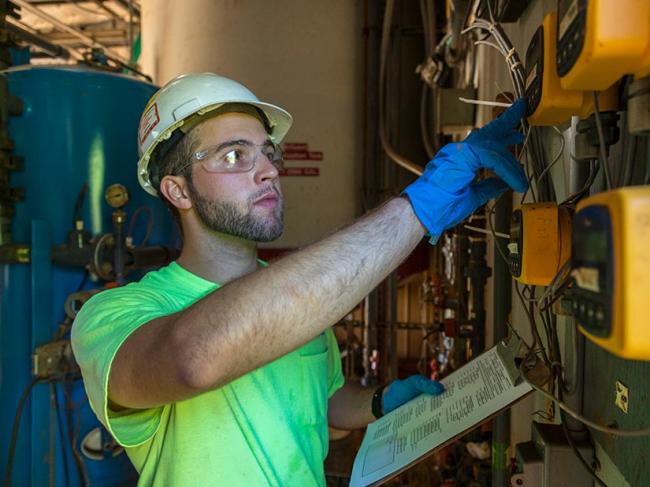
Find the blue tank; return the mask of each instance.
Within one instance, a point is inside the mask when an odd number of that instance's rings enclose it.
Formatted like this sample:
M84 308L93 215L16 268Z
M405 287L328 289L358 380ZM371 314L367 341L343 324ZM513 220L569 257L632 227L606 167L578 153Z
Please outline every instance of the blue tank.
M136 182L137 130L140 113L157 87L127 76L80 68L30 66L6 70L10 93L20 98L24 107L22 115L10 118L9 131L15 145L14 154L24 157L24 170L12 174L11 185L25 187L25 200L16 204L13 232L14 242L31 245L31 264L1 265L0 302L0 424L0 459L4 479L14 415L21 395L31 381L32 353L36 347L52 340L64 318L64 300L77 289L103 285L87 278L84 268L61 267L51 264L51 247L65 243L68 233L73 227L73 214L78 195L86 183L87 189L81 211L86 229L95 235L112 231L111 209L104 200L105 189L115 182L127 187L131 200L124 208L131 217L137 208L148 207L133 225L135 245L143 237L146 217L154 220L148 244L175 246L177 238L172 220L163 204L143 191ZM33 388L23 411L12 464L12 486L46 486L53 474L55 485L82 485L81 477L85 475L92 486L133 485L137 477L125 454L113 446L90 410L81 380L71 380L62 385L37 384ZM84 448L76 462L70 446L72 440L78 450L85 438Z

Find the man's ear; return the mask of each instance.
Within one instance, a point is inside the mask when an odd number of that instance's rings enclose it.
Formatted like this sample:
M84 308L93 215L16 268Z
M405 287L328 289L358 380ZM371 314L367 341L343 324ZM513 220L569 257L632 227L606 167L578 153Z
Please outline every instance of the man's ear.
M162 178L160 185L160 193L173 205L179 209L189 209L193 206L187 190L187 182L185 178L181 176L167 175Z

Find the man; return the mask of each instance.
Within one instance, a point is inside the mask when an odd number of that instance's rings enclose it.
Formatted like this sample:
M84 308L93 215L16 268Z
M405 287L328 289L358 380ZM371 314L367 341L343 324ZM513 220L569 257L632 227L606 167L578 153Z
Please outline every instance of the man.
M241 84L209 73L182 76L167 84L153 97L142 116L139 136L141 156L137 176L146 191L161 196L179 221L184 241L179 260L147 275L139 282L101 293L84 305L73 327L73 344L93 410L127 452L140 474L140 485L324 485L323 461L328 449L327 423L342 429L359 428L421 393L441 393L442 386L417 375L375 391L344 383L337 346L330 327L352 309L408 255L427 232L434 238L507 188L506 182L519 191L526 188L524 173L505 147L523 140L515 128L526 106L521 101L490 125L468 137L467 142L446 146L426 168L425 174L405 190L405 196L398 197L344 229L269 266L256 259L257 242L274 240L282 233L282 196L278 171L283 158L278 145L292 124L288 112L259 100ZM473 182L477 169L490 168L500 177Z

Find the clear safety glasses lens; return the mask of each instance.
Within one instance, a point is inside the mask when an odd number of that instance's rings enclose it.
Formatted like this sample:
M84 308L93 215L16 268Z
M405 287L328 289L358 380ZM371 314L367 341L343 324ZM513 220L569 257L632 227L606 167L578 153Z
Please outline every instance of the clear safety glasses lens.
M267 143L259 145L242 143L240 144L230 144L224 148L219 146L196 152L194 156L195 160L200 163L207 172L216 173L227 173L248 172L253 168L260 154L270 160L279 170L283 168L283 154L282 150L278 145L271 143Z

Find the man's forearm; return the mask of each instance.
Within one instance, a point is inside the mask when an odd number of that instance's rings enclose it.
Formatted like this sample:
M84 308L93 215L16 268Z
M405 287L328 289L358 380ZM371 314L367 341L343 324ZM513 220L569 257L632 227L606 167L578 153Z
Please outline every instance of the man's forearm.
M422 238L425 231L405 198L396 198L344 229L259 271L232 282L179 314L175 320L175 345L194 388L202 390L218 387L287 353L305 343L340 319L407 257Z
M341 388L330 398L328 406L328 419L329 425L337 429L350 430L362 428L376 419L372 413L372 399L376 388L368 387L364 387L357 383L346 381L345 385Z

